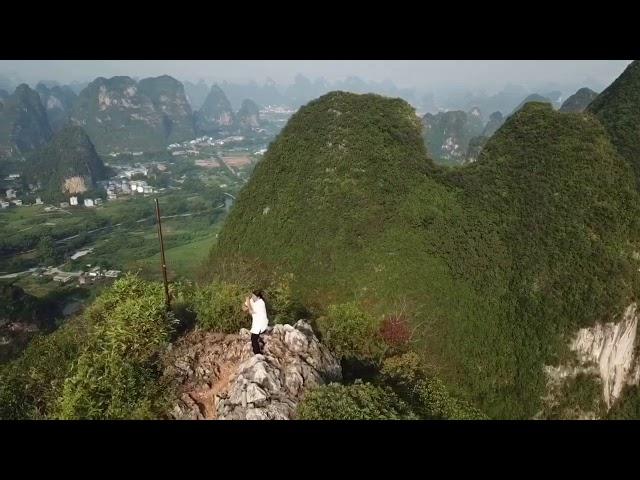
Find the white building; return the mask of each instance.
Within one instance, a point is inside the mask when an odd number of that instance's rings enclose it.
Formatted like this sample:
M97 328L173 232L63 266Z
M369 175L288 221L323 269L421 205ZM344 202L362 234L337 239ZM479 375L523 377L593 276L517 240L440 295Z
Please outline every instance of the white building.
M10 206L9 202L1 201L0 202L0 208L8 208Z
M43 203L42 199L39 197L37 197L35 201L36 203L36 205L42 205Z
M94 207L94 200L92 199L85 199L84 202L84 206L87 207Z
M6 198L9 199L16 198L16 190L12 189L7 189L6 192Z
M94 198L94 203L96 206L102 204L102 199L100 198L96 198L95 200Z
M53 277L53 281L59 282L63 284L68 282L70 281L72 277L70 275L60 274Z
M16 199L12 201L13 204L17 206L22 206L22 200L18 199Z
M70 205L75 206L79 205L78 204L78 197L76 196L71 196L69 200Z

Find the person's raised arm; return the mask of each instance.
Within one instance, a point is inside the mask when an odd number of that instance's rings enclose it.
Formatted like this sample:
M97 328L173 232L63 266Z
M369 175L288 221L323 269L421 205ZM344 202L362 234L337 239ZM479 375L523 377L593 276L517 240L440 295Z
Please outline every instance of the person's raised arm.
M252 303L251 298L250 296L246 298L245 304L249 312L249 313L253 314L254 312L253 305L253 301Z

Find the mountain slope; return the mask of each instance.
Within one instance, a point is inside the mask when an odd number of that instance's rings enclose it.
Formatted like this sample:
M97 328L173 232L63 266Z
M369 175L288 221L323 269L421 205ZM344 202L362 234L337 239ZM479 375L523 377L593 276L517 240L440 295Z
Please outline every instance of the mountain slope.
M548 98L538 94L534 93L529 95L512 111L511 115L512 115L521 109L525 105L528 103L533 102L547 103L552 104L552 101Z
M138 84L140 91L151 99L157 112L161 112L163 115L164 134L168 143L180 142L194 138L193 113L190 105L185 94L183 85L179 81L169 76L165 75L159 77L142 79Z
M46 110L51 128L54 133L60 131L69 121L70 115L77 95L68 87L54 86L50 88L40 82L36 87L36 89Z
M592 90L588 88L581 88L573 95L568 98L562 105L558 111L565 112L581 112L585 110L588 106L598 95L597 93Z
M640 180L640 61L636 60L631 63L619 77L588 106L587 111L595 114L607 130L614 144L627 161L632 165L636 173L636 177Z
M449 172L434 168L420 140L420 126L411 107L401 100L333 92L299 109L272 145L238 199L212 253L210 270L231 279L240 272L252 272L258 283L265 273L280 269L294 273L293 290L304 304L321 305L356 300L377 316L391 314L401 304L416 329L416 343L428 363L435 365L452 390L497 418L530 418L541 409L546 380L543 365L554 363L565 350L564 335L621 311L638 290L638 264L631 258L638 231L638 197L630 170L615 151L601 125L591 115L562 115L545 104L531 103L512 116L486 144L476 164Z
M71 116L72 123L84 128L99 152L104 153L127 151L151 151L164 149L169 143L190 138L194 135L192 124L192 113L181 83L169 76L143 79L139 83L128 77L121 76L108 79L100 77L92 82L80 92Z
M259 106L255 102L249 99L245 99L242 103L241 107L236 116L238 125L245 128L255 128L260 126Z
M213 85L201 108L197 112L195 122L197 130L202 133L211 133L219 131L221 129L228 129L233 127L236 121L234 112L229 101L223 91L217 85Z
M491 114L489 120L486 124L481 136L487 137L491 137L502 125L505 120L501 112L498 111Z
M50 139L52 134L46 111L42 104L38 93L25 84L21 84L16 89L13 94L4 99L0 111L0 149L24 153L44 145Z
M449 164L461 164L465 162L469 141L482 133L483 127L479 112L476 110L468 113L461 111L440 112L434 115L427 113L423 118L424 136L428 152L437 162Z
M104 178L105 168L103 163L86 133L80 127L72 126L67 126L53 137L50 143L44 147L31 153L28 159L27 176L32 179L41 183L44 189L51 192L64 192L70 194L81 193L94 187L96 181Z

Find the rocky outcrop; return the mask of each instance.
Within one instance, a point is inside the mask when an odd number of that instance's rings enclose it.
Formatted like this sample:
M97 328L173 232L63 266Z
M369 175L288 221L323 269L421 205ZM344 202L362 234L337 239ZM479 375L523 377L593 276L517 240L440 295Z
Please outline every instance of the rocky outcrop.
M622 320L618 323L597 324L593 327L580 329L571 347L583 364L592 363L596 365L603 385L603 398L607 407L611 406L620 395L625 385L630 384L634 385L638 383L638 358L635 350L638 319L637 305L634 303L625 310Z
M140 81L138 85L141 92L151 99L156 111L161 113L163 117L164 134L168 143L179 142L191 139L195 136L193 121L193 113L185 93L183 84L177 80L167 75L164 75L159 77L147 78Z
M638 321L638 313L637 304L633 303L626 308L619 322L598 323L592 327L580 329L570 343L570 349L575 355L573 361L557 366L545 366L548 381L547 388L548 394L545 399L548 403L554 401L553 392L558 392L563 384L569 380L579 375L590 375L599 379L602 386L602 400L607 411L618 400L625 386L638 384L640 380L640 358L636 344Z
M300 319L295 325L277 325L269 329L262 336L264 340L263 355L253 355L250 343L250 333L243 328L238 335L227 335L201 331L191 332L175 345L165 360L165 376L178 386L179 399L168 414L171 419L290 419L294 417L297 405L308 389L328 382L341 380L341 368L335 357L319 341L308 323Z
M190 139L194 136L192 112L181 83L171 77L165 76L143 79L138 82L129 77L121 76L106 78L100 77L92 82L79 94L71 115L71 122L84 128L98 151L102 153L136 151L149 151L164 150L169 143Z

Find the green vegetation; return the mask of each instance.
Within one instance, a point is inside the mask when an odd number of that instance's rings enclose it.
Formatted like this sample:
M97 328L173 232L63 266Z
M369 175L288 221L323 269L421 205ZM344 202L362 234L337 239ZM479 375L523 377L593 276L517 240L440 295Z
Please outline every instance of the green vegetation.
M120 76L107 79L100 76L79 93L71 115L72 121L82 124L99 153L107 154L113 151L127 150L134 151L154 151L163 150L166 146L166 133L162 112L157 110L151 99L138 89L137 83L129 77ZM108 102L100 99L108 98Z
M606 417L607 419L616 420L636 420L640 419L640 386L634 386L632 387L628 387L624 390L620 400L615 404Z
M454 420L487 419L485 415L477 409L465 402L451 396L442 382L434 373L430 375L420 361L419 356L415 353L411 352L403 355L386 359L381 370L381 379L384 384L392 387L395 392L409 404L414 412L422 419L447 419Z
M163 402L162 386L159 380L161 373L158 362L158 356L167 345L176 322L165 310L162 284L145 282L135 277L128 276L118 281L93 304L86 314L87 320L94 325L85 348L74 363L69 376L65 380L55 415L63 419L101 419L156 418L162 414Z
M135 419L164 418L175 393L170 379L163 377L163 355L178 332L194 318L200 327L218 332L234 333L248 325L247 314L239 308L249 288L237 284L219 283L195 286L179 283L172 283L173 310L166 313L162 284L127 275L104 290L81 316L75 317L51 334L37 337L16 360L0 366L0 419L48 418L69 419ZM452 418L483 418L476 410L453 398L435 378L425 376L416 355L386 359L370 385L357 380L353 385L330 385L310 392L301 411L301 418L371 419ZM292 308L289 296L274 288L272 298L279 298L268 306L275 316L291 314ZM353 305L339 305L328 309L335 318L364 319L364 313ZM287 275L273 280L273 285L286 285L292 277ZM343 343L336 343L334 353L344 352ZM410 370L403 373L406 364Z
M633 168L640 185L640 111L638 107L640 103L640 61L636 60L629 65L623 73L588 106L587 111L595 114L606 129L611 138L613 143L620 153Z
M583 418L587 415L593 415L600 419L606 412L602 398L602 383L599 377L585 373L581 373L576 376L569 378L562 384L560 389L554 397L558 400L551 405L546 407L544 413L544 418L549 419L576 419Z
M36 339L28 346L23 355L11 363L0 366L0 418L55 418L74 419L158 418L162 415L169 392L161 381L160 355L168 345L176 324L174 314L165 312L162 284L146 282L132 275L117 281L99 297L83 315L68 322L53 333ZM173 285L174 294L179 300L185 296L181 285Z
M598 95L596 92L588 88L581 88L573 95L568 98L562 105L559 110L562 112L571 112L576 113L583 112L593 101Z
M196 289L193 301L193 308L197 316L198 324L205 329L227 333L234 333L247 326L247 315L242 309L242 305L246 297L251 289L237 284L221 283L213 283L208 285L202 286Z
M352 385L342 385L334 383L317 388L308 393L298 407L298 418L302 420L388 420L415 419L407 405L390 390L367 383L356 383Z
M367 312L363 311L355 302L328 306L326 315L319 318L316 321L323 342L340 357L361 359L366 358L377 358L382 352L381 342L378 335L379 325L375 318Z
M62 392L65 380L72 370L74 363L86 342L89 325L80 318L74 318L52 333L33 339L21 357L11 363L0 365L0 419L37 419L53 417L57 402Z
M528 103L508 120L486 144L477 162L465 168L437 169L426 155L416 114L404 101L335 91L303 107L291 119L257 167L248 185L243 189L212 251L210 272L222 280L232 280L235 270L252 272L258 280L264 272L280 267L295 274L291 295L305 305L320 305L319 316L326 316L328 305L355 302L374 319L390 314L398 303L406 304L414 332L414 347L427 364L438 366L439 376L452 394L496 418L530 418L539 410L545 387L543 364L555 364L564 352L567 334L619 312L638 292L638 266L632 255L638 235L638 198L630 168L617 154L600 122L589 114L558 114L548 104ZM371 336L357 337L363 344L344 347L356 351L380 333L371 328ZM339 330L340 321L326 324Z
M49 144L31 153L28 158L25 175L27 179L35 184L39 182L42 186L44 199L51 201L65 199L61 196L65 180L72 177L83 177L86 189L94 188L96 180L102 180L105 176L105 168L93 145L81 127L68 126L55 135Z

